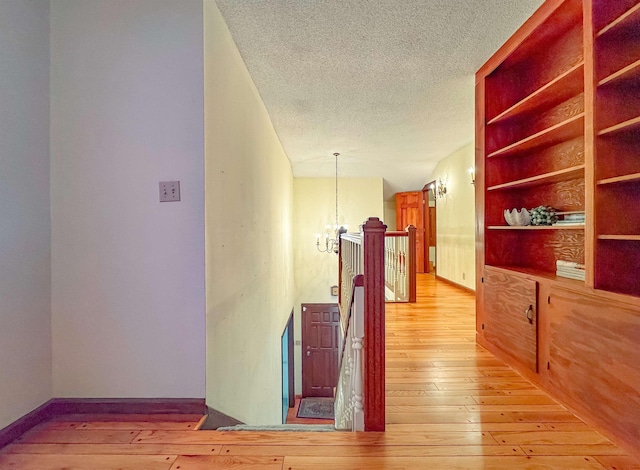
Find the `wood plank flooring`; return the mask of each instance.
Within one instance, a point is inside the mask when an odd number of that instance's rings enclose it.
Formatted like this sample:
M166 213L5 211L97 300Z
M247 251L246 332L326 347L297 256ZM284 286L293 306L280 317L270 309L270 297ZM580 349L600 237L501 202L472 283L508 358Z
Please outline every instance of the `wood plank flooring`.
M201 417L188 415L69 415L44 423L0 451L0 469L50 470L55 469L143 469L147 470L256 469L292 470L311 469L591 469L631 470L640 469L640 464L474 342L474 296L427 275L420 275L417 304L387 304L387 431L383 433L286 433L193 431Z

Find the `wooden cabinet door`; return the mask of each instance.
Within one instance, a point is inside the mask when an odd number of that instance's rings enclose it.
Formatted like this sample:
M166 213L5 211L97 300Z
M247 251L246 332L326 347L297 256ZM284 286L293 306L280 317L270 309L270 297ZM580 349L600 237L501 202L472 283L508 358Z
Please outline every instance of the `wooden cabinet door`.
M416 228L416 271L419 273L425 273L425 234L424 211L424 203L422 191L398 193L396 193L396 229L400 231L404 230L409 225L414 225Z
M518 362L532 371L537 372L537 282L487 267L485 269L483 286L484 294L484 321L481 327L484 339Z
M555 393L604 428L610 429L613 434L623 438L627 442L640 443L640 315L637 307L619 303L584 293L555 288L550 295L550 353L549 378Z

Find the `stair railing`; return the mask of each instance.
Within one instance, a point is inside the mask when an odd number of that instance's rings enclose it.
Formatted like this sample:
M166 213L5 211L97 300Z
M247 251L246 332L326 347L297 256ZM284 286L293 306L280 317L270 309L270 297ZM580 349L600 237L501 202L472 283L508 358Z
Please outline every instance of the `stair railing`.
M416 227L410 225L403 231L394 231L385 233L385 297L388 302L416 302Z
M342 354L345 359L341 362L339 382L336 398L336 427L340 429L352 429L370 431L385 431L385 290L384 237L386 226L377 218L370 218L363 224L361 234L341 234L339 254L339 300L343 338ZM363 313L360 317L354 312L361 308ZM361 274L361 280L355 280Z
M364 420L362 362L362 353L364 334L364 277L361 273L354 277L350 298L350 306L346 321L345 334L343 345L340 357L338 386L337 385L334 409L336 430L365 431Z

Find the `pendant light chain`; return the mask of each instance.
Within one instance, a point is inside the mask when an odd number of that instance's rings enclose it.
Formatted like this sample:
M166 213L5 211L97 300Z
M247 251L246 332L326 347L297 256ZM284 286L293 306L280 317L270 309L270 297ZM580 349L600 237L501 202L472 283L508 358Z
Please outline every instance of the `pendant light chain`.
M338 224L339 216L338 209L339 211L338 199L339 195L338 164L338 156L341 154L337 152L333 154L335 158L335 224L332 231L331 229L331 225L327 225L324 237L324 245L321 245L321 241L322 235L319 233L316 234L316 247L319 252L328 253L339 253L340 232L343 228L346 232L347 226L341 227Z
M334 227L337 233L338 227L338 159L339 153L334 153L335 159L335 227Z

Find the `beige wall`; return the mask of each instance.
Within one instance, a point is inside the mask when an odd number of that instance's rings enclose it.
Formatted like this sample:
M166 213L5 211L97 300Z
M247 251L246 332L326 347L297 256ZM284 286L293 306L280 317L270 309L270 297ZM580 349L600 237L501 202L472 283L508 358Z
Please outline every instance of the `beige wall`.
M47 401L52 395L51 366L51 290L49 139L49 2L2 1L0 6L0 429Z
M387 226L387 231L396 231L396 200L394 194L393 197L388 200L384 201L384 221Z
M58 397L204 397L205 388L204 192L203 51L202 0L139 0L57 0L51 3L51 105L52 310L54 395ZM180 180L182 201L160 204L158 181Z
M474 190L468 168L474 165L474 144L468 144L439 162L428 181L437 180L441 178L446 182L447 192L444 198L438 198L436 204L437 232L437 248L436 252L437 266L437 275L471 289L475 290L475 201Z
M331 296L330 287L338 284L338 255L318 252L315 243L316 233L323 232L326 225L335 223L335 178L294 178L294 227L293 234L295 269L295 338L298 342L301 338L301 326L300 307L302 303L337 303L337 297ZM383 218L383 180L379 178L339 178L338 188L339 192L339 225L348 225L349 232L357 232L361 224L369 217ZM302 386L301 369L301 347L298 343L295 347L295 359L296 393L301 393Z
M281 336L293 306L292 204L293 193L291 168L260 97L214 1L206 0L205 5L205 126L206 224L207 398L209 406L249 424L273 424L281 422Z

